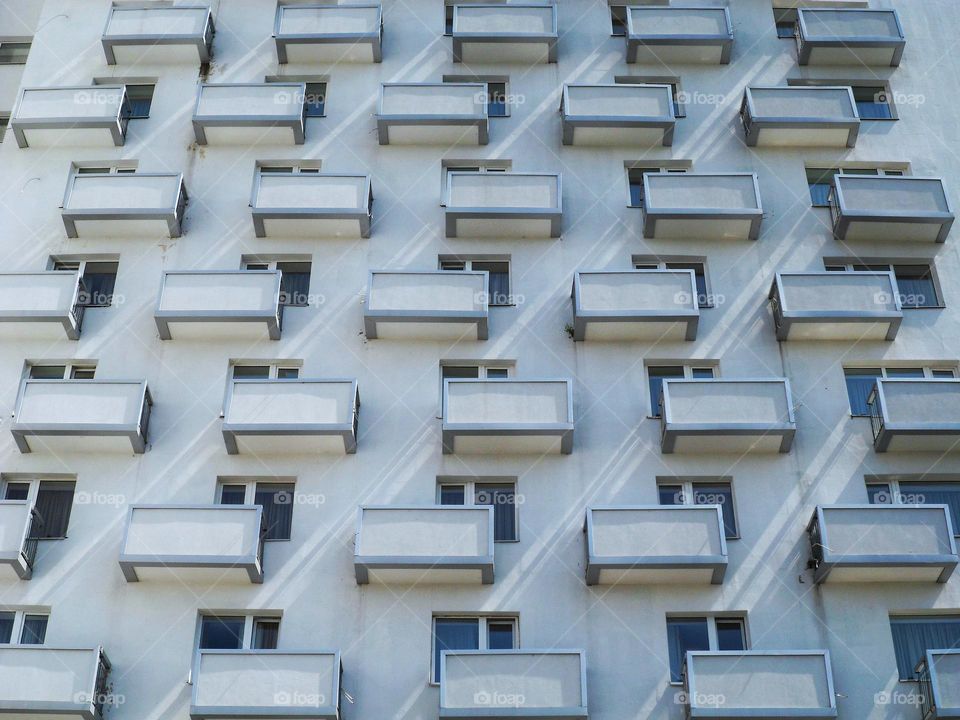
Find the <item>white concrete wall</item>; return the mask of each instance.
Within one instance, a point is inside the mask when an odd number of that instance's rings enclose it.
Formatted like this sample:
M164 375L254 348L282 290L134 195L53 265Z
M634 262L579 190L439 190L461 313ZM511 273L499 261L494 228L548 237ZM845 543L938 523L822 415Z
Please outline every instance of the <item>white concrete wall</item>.
M115 307L87 312L81 341L23 341L0 344L0 416L10 417L25 359L96 358L99 378L147 378L155 401L148 452L141 456L19 454L4 422L0 428L0 471L76 473L78 496L66 541L43 543L33 580L0 584L0 604L51 607L49 645L105 646L113 664L113 690L125 698L110 720L185 720L197 609L283 610L280 645L289 649L338 648L343 652L344 686L357 701L345 710L351 720L436 718L439 691L428 684L432 612L510 611L519 613L522 646L586 649L591 718L678 720L682 711L668 682L666 612L745 611L753 648L828 648L832 655L841 718L847 720L914 719L916 706L875 704L875 693L913 690L898 683L887 613L960 607L960 574L946 584L816 588L806 567L809 550L803 529L816 503L865 502L864 473L960 471L960 459L905 453L874 454L866 420L849 418L841 363L960 359L960 231L945 245L838 244L831 239L826 210L810 208L803 161L907 161L915 174L945 176L954 206L960 206L960 130L955 111L960 82L953 51L960 7L954 0L876 0L899 8L909 41L900 69L797 68L793 43L775 38L770 0L733 0L736 41L730 66L626 67L624 39L611 37L606 3L563 0L559 6L560 46L558 64L455 66L440 2L429 0L386 3L383 64L277 67L272 42L274 0L215 0L217 32L210 82L259 82L266 74L329 74L328 117L308 120L306 145L196 147L190 121L198 85L197 66L106 66L100 42L109 0L31 0L40 10L34 47L22 77L27 85L83 84L95 77L159 77L150 119L132 122L125 147L18 150L10 135L0 148L0 255L6 270L42 270L50 254L115 253L121 257ZM389 587L355 585L352 562L357 505L430 503L438 474L518 475L523 503L518 543L498 545L496 584L398 592ZM223 587L125 583L117 563L127 503L212 503L217 475L297 476L292 539L266 548L264 584ZM656 503L655 476L674 474L733 475L742 539L729 542L730 566L723 586L586 588L581 526L587 504ZM821 270L825 254L935 258L948 309L910 311L895 342L776 343L766 297L775 270ZM661 455L658 421L650 420L644 360L719 359L722 377L790 377L799 427L792 453L742 457ZM572 456L442 456L438 415L438 360L457 358L515 358L517 376L575 377L576 439ZM358 377L363 401L358 454L320 456L226 455L219 420L229 358L304 359L304 377ZM245 252L311 255L316 306L287 310L281 341L159 340L153 314L163 269L236 269ZM361 300L370 268L433 269L439 253L510 253L518 306L492 309L487 342L365 341ZM570 280L577 269L627 269L633 253L706 255L717 307L703 312L697 342L614 344L571 341ZM900 99L898 123L864 123L856 149L745 149L737 114L745 85L784 84L788 77L872 78L890 76ZM692 159L695 170L757 172L766 216L759 241L643 240L640 211L628 209L624 159ZM510 158L516 171L563 172L564 236L562 240L445 240L439 191L441 158ZM321 158L325 172L371 173L376 200L370 240L255 239L247 205L256 159ZM138 159L140 170L182 172L191 197L182 238L66 239L58 208L72 161ZM491 144L481 147L379 146L372 117L381 82L430 80L471 71L511 75L511 92L523 97L510 118L491 120ZM682 74L684 90L694 94L671 149L561 147L558 96L564 82L605 82L626 73Z

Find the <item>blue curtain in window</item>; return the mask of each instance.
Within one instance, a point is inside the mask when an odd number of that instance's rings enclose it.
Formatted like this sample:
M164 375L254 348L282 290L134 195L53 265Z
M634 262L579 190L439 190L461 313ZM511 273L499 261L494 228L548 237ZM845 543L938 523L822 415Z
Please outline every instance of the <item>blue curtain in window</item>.
M897 283L903 307L929 307L936 306L937 300L935 289L932 280L929 276L909 277L897 275Z
M910 504L918 503L925 504L944 504L948 506L954 534L960 534L960 483L934 483L930 484L912 483L901 483L900 490L904 502Z
M245 618L240 616L204 616L201 623L200 644L200 649L241 649L245 622Z
M9 644L12 639L12 634L15 617L15 613L9 612L0 613L0 644Z
M818 182L814 183L809 183L809 187L812 204L815 206L828 206L831 187L830 182Z
M263 483L257 485L254 502L263 508L263 514L267 530L266 539L290 539L291 533L294 492L294 486L290 484Z
M687 651L709 650L709 640L706 618L692 618L690 619L673 619L668 621L667 627L671 682L682 682L681 669Z
M885 103L869 101L858 101L856 105L861 119L891 119L892 115L889 105Z
M476 493L476 505L492 505L494 509L495 541L512 541L516 539L515 492L513 486L505 485L498 486L485 485L477 487Z
M891 629L893 637L896 660L900 678L906 680L915 679L914 671L917 664L925 655L926 650L941 649L952 649L960 646L960 618L918 618L891 620Z
M45 481L40 484L36 502L36 508L42 522L34 524L31 535L40 539L51 538L61 538L66 536L73 501L74 489L74 483L66 481Z
M48 618L46 615L25 615L24 622L21 634L21 644L28 645L40 645L44 644Z
M847 376L846 381L851 411L853 415L864 416L868 416L870 413L868 402L869 397L876 382L877 377L869 376Z
M437 618L435 622L434 665L434 680L439 682L440 674L440 651L445 650L462 650L479 649L479 620L467 618L462 619L444 618Z

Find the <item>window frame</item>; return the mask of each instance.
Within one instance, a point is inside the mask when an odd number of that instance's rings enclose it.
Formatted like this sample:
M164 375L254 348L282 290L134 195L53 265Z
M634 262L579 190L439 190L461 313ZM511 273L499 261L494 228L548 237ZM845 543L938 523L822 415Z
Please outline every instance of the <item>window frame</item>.
M807 87L828 86L850 86L852 93L855 88L878 88L886 97L886 103L890 111L890 118L860 118L864 122L887 122L899 120L899 116L894 99L894 95L890 81L874 77L868 78L856 78L852 79L846 78L822 79L800 78L787 78L787 86L803 86Z
M508 75L479 74L444 74L440 81L444 83L482 83L486 85L487 91L488 107L489 109L491 92L490 85L503 85L504 113L494 115L487 113L490 120L511 117L512 109L510 86L510 79Z
M641 198L641 204L634 204L631 188L636 181L631 178L631 173L640 171L640 183L642 188L642 178L644 174L653 172L682 173L692 172L692 163L685 161L672 161L656 163L656 161L646 161L624 161L624 170L626 178L626 185L627 207L633 209L643 209L645 198Z
M439 678L434 676L435 659L437 655L437 644L436 625L438 619L467 620L477 620L479 624L478 641L478 650L488 650L489 642L488 623L513 623L513 649L520 649L520 613L485 613L481 614L463 613L434 613L431 620L430 660L428 677L430 685L439 686Z
M66 540L69 536L69 522L72 516L72 510L76 500L77 486L77 479L75 475L48 474L50 475L38 474L21 475L17 474L0 474L0 500L5 498L10 485L27 485L27 496L24 501L32 507L36 507L40 489L42 483L49 482L72 483L73 487L71 505L63 535L51 537L40 537L34 538L31 532L29 538L41 541L57 541Z
M683 377L671 377L665 379L694 379L694 371L711 370L713 379L719 378L719 361L709 360L695 360L649 359L644 361L644 373L646 377L646 386L648 394L650 393L650 368L682 367L684 372ZM647 414L648 419L660 419L660 415ZM653 398L649 398L648 411L653 409Z
M330 85L330 75L300 75L268 75L264 77L264 83L302 83L306 86L312 85L323 85L322 98L322 111L318 114L312 114L307 111L308 107L305 96L303 99L305 119L318 118L323 118L328 116L327 110ZM305 87L305 94L310 95L310 88Z
M237 611L231 610L213 611L201 610L197 615L194 644L194 651L199 653L202 629L204 618L210 617L214 618L223 617L243 617L244 621L243 633L240 650L257 650L253 647L254 631L254 623L259 620L275 620L278 624L278 647L280 647L280 632L282 628L282 619L283 615L281 611L261 610L256 611L242 610Z
M441 208L446 205L445 201L448 182L448 176L450 172L476 172L480 173L495 172L510 172L512 168L512 160L506 159L442 159L441 164Z
M687 117L686 103L682 101L685 96L682 86L682 80L681 76L641 75L617 75L614 79L614 84L641 85L670 85L675 119L680 120Z
M929 620L933 620L954 622L960 625L960 615L948 611L944 612L937 612L929 614L889 614L888 618L890 626L891 636L891 641L894 646L894 659L896 665L896 643L893 636L893 624L898 621L904 622ZM919 678L914 674L909 678L900 677L899 667L897 667L898 682L905 683L919 683Z
M931 379L937 377L947 377L943 375L937 375L936 373L952 372L954 378L960 377L960 366L947 364L932 364L928 362L918 361L914 363L904 362L893 365L871 364L846 364L841 367L843 372L844 386L847 395L849 414L850 418L869 418L870 414L855 414L850 403L849 391L847 387L847 370L858 370L878 368L881 372L880 379L896 378L887 374L891 371L922 368L923 374L923 379Z
M515 377L516 365L516 360L480 359L440 359L438 366L438 377L439 381L438 398L439 413L436 419L442 419L443 415L444 378L443 367L476 367L478 371L477 379L488 379L488 370L506 370L506 378Z
M29 37L7 37L0 40L0 52L2 52L3 46L16 45L23 45L27 46L27 51L23 58L22 62L0 59L0 66L25 66L29 58L29 54L32 50L33 38Z
M665 625L667 643L669 649L669 629L671 620L679 621L702 620L706 621L709 652L717 652L718 644L717 622L739 622L742 631L743 643L745 650L749 650L751 645L748 621L748 613L732 611L720 613L697 613L693 612L667 613ZM668 685L675 686L682 686L682 681L672 681L672 668L667 667L671 678Z
M936 303L931 305L911 305L903 304L903 293L901 293L901 305L903 310L930 310L945 309L942 287L934 260L924 258L865 258L861 259L839 258L834 259L824 258L824 266L827 271L841 272L839 268L843 267L842 272L877 272L869 270L863 271L854 269L858 266L877 265L887 265L886 271L892 271L899 284L896 267L909 265L926 267L935 297Z
M905 502L904 498L916 497L918 493L903 490L904 486L919 485L953 484L957 486L960 493L960 475L905 476L899 475L868 475L863 479L869 505L894 506L899 505L917 507L922 507L926 503ZM875 503L870 500L871 494L870 487L886 486L890 501L885 503ZM960 538L960 527L953 527L953 538Z
M698 297L698 309L712 309L716 307L715 298L710 277L707 258L703 256L689 256L673 255L665 256L643 255L633 254L631 258L632 269L655 269L660 270L685 269L689 268L673 268L669 266L679 264L700 265L704 284L703 298Z
M474 263L507 263L507 281L508 289L507 298L510 302L503 303L493 302L492 296L487 299L489 308L498 307L516 307L515 296L513 292L513 267L511 255L485 255L481 254L461 255L438 254L437 267L439 271L456 271L451 268L445 268L443 264L463 264L463 270L472 272Z
M312 256L304 256L298 255L289 257L275 256L244 255L241 259L240 270L253 270L264 269L276 271L279 264L296 263L306 264L310 266L307 298L305 303L295 304L284 301L281 277L281 286L280 303L285 311L290 308L306 308L311 306L310 299L312 295L309 291L314 281Z
M828 177L832 181L828 183L831 193L833 186L832 179L834 175L887 176L907 176L911 173L909 164L894 164L872 165L860 163L841 163L834 166L822 166L818 164L804 165L805 179L810 193L811 207L830 209L829 192L827 203L815 203L810 188L811 184L809 178L810 172L819 172L821 179ZM812 185L820 185L825 183L819 182Z
M609 5L610 17L611 37L626 37L628 34L628 21L627 19L628 13L626 5ZM622 28L622 32L618 32L618 28Z
M520 543L520 506L518 488L518 478L514 476L463 476L445 475L437 477L435 501L436 505L444 507L494 507L490 505L476 503L476 492L478 486L491 485L512 485L514 494L513 512L514 518L515 537L511 539L499 540L495 539L495 544ZM464 503L460 505L441 504L441 497L442 487L462 486L464 490Z
M244 505L257 505L256 498L258 487L269 485L287 485L292 486L291 495L292 493L291 504L295 507L297 477L293 476L219 476L217 480L214 498L214 504L223 506L222 495L225 486L244 486ZM290 536L278 538L263 538L263 542L291 542L293 534L293 519L291 511L291 519Z
M711 485L723 485L728 487L731 500L731 508L733 524L736 532L732 535L727 535L725 522L723 529L726 541L742 539L741 527L737 505L737 499L732 476L656 476L656 482L659 502L659 494L662 487L671 486L679 486L683 501L672 506L704 506L695 502L698 486ZM660 503L663 507L671 507L671 506Z
M24 379L32 379L32 369L35 367L63 367L64 371L62 379L96 379L97 360L77 360L66 360L62 361L54 360L32 361L26 361L25 366ZM86 372L93 371L93 375L89 378L76 378L75 374L79 372Z
M47 268L52 271L68 270L78 272L83 281L87 275L87 266L91 264L112 264L116 266L113 276L113 291L107 297L108 302L101 304L96 304L89 302L83 302L84 293L80 293L78 299L82 301L78 304L86 310L114 307L114 299L117 295L116 290L116 283L119 276L119 257L102 258L92 257L58 256L51 256L48 261ZM84 285L84 289L87 294L91 292L89 288Z
M3 613L13 614L14 617L9 642L0 642L0 647L39 646L43 647L46 643L46 636L49 631L49 620L51 615L51 611L45 608L41 609L28 609L12 607L7 607L0 610ZM43 643L23 643L23 636L27 617L44 617L46 621L45 626Z

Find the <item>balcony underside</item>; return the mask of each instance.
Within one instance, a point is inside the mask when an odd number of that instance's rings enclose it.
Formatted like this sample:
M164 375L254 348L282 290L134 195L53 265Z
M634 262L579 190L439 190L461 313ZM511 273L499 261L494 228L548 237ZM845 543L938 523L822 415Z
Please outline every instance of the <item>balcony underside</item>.
M155 317L160 338L164 340L188 340L203 341L225 339L239 339L254 342L262 340L279 340L281 336L281 326L279 315L264 317L196 316L184 316L173 313L156 312Z
M255 209L251 210L255 234L259 238L285 237L308 238L322 237L356 239L370 237L371 216L366 210L350 211L343 210L330 212L311 209L297 210Z
M691 341L696 339L699 321L699 313L684 316L668 317L658 317L654 316L627 318L621 316L579 315L574 318L574 339L580 341L677 341Z
M63 211L62 216L67 238L125 237L134 238L177 238L181 236L181 225L176 213L171 211L127 213L119 209L102 211Z
M70 340L76 340L80 338L81 325L70 316L58 317L54 316L44 317L36 317L24 316L18 317L8 316L0 318L0 340L9 341L50 341L61 340L65 337Z
M347 35L342 33L325 37L308 36L298 37L276 37L276 45L279 64L348 63L378 63L382 61L381 41L379 36L368 34Z
M920 452L953 453L960 452L960 424L949 428L935 429L929 429L905 427L901 428L886 426L879 432L874 442L875 451L879 453L886 452Z
M225 558L221 556L197 556L187 559L181 556L139 556L121 555L119 563L124 576L127 582L170 582L188 584L213 584L225 582L234 583L238 582L259 584L263 582L263 570L259 562L255 557L243 558Z
M75 124L67 121L46 124L25 122L18 122L11 127L20 147L48 148L57 147L113 147L125 145L125 134L116 121L103 121L97 124Z
M142 65L197 64L210 61L209 48L202 40L188 41L177 38L149 37L151 38L121 39L113 39L103 38L102 43L108 65Z
M792 446L796 429L715 427L707 428L668 427L662 432L661 447L662 453L705 454L755 453L788 453Z
M488 130L488 120L484 118L438 118L434 119L422 118L380 117L377 122L379 145L394 145L486 145L489 139Z
M564 145L596 146L621 145L637 146L647 148L658 146L672 146L675 126L675 120L636 120L624 117L615 119L581 120L574 118L565 118L562 123L562 141Z
M904 42L880 42L855 40L850 38L839 38L827 40L802 39L799 46L798 64L802 66L810 65L872 67L894 67L899 65L905 44Z
M255 145L260 144L293 145L302 145L305 141L303 117L287 120L276 120L194 119L193 124L197 145Z
M944 583L951 576L957 564L957 556L935 556L905 555L879 558L871 556L864 557L846 556L835 562L823 562L816 569L814 579L816 583L887 583L891 582L914 583Z
M445 425L443 429L443 454L571 454L573 444L573 428L547 428L501 429L493 427L485 428L478 427L460 428Z
M841 317L792 317L788 315L782 318L776 329L777 340L818 340L823 341L846 340L881 341L891 341L895 339L900 326L902 317L898 316L884 319L870 320L855 316Z
M878 213L870 218L858 217L848 212L840 216L834 223L834 235L837 239L849 241L936 242L941 243L945 241L953 223L953 217L937 218L929 218L902 216L894 216L886 217Z
M759 237L763 211L745 211L741 213L725 213L721 215L707 211L702 213L650 208L644 210L643 236L649 239L677 239L754 240Z
M360 556L355 559L354 565L357 584L387 584L391 585L448 584L464 585L489 584L494 583L494 557L482 558L456 558L438 557L413 559L405 557L368 557Z
M425 313L420 313L415 316L403 313L390 314L383 312L372 312L364 316L365 335L369 339L421 340L455 341L460 340L488 340L488 318L486 313L472 317L454 316L431 317Z
M356 438L351 429L311 430L313 429L267 428L256 429L238 425L230 425L224 422L222 433L228 454L251 454L262 455L285 454L351 454L356 452Z
M661 557L623 558L591 558L588 562L586 573L586 581L588 585L698 584L699 585L722 584L728 563L725 556L717 556L686 559L674 556Z
M461 209L448 207L446 214L446 237L493 238L511 237L516 238L560 238L561 212L557 210L547 210L521 209L510 211L500 211L480 209Z
M521 37L490 36L472 37L453 34L453 48L454 62L475 63L483 64L512 63L534 64L539 63L553 63L557 61L557 39L540 37L525 38Z
M18 552L0 554L0 577L4 580L16 581L21 580L29 580L32 575L32 569L28 564L22 553Z
M750 130L746 136L747 146L766 147L855 147L859 131L859 121L830 122L768 121L761 119L754 119L750 125Z
M626 62L644 64L676 63L693 64L729 64L733 41L728 39L718 40L705 39L645 38L634 36L627 39L627 51Z
M31 429L14 427L11 432L21 453L41 452L48 453L84 453L88 454L107 453L144 453L146 448L146 439L134 431L125 429L121 430L95 430L63 428L59 429Z

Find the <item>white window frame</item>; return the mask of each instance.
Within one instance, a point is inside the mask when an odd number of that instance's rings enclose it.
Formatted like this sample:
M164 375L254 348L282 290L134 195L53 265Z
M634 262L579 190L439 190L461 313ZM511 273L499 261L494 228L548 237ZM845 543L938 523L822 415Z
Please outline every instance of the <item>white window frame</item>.
M899 120L899 115L894 99L894 93L889 80L880 79L875 75L871 78L840 78L830 79L808 78L787 78L787 85L793 87L849 86L850 88L869 86L881 88L883 93L887 96L887 102L890 112L891 118L868 118L863 122L889 122Z
M679 360L666 359L662 360L652 359L647 359L644 363L644 369L647 391L649 395L649 384L650 376L649 372L651 367L682 367L684 371L684 378L668 378L671 379L694 379L693 374L694 370L712 370L714 380L720 377L720 370L719 361L711 360L699 360L695 361L687 360ZM647 414L648 419L660 419L659 416ZM648 411L652 404L652 398L648 398Z
M671 270L668 265L677 263L692 264L698 264L702 266L707 304L699 304L699 309L713 309L717 305L711 282L707 258L703 256L686 256L678 255L662 256L642 255L634 254L631 258L632 269L646 269ZM643 268L637 266L645 266Z
M288 378L291 379L299 379L302 368L302 361L298 360L266 360L262 361L254 360L235 360L230 362L229 367L229 379L234 380L234 369L237 367L264 367L268 368L268 379L278 379L278 374L280 370L297 370L297 378Z
M41 482L72 482L74 486L74 501L76 497L76 475L61 475L56 474L44 475L32 475L0 474L0 501L6 496L7 489L10 484L28 484L28 490L26 503L32 506L36 504ZM67 539L67 536L42 538L43 541L57 541Z
M857 259L853 261L848 258L834 259L824 258L824 267L844 267L843 272L862 272L853 268L858 265L886 265L888 271L893 272L896 278L895 265L916 265L921 266L925 265L928 269L936 297L936 305L918 306L904 305L903 310L933 310L945 308L942 288L935 263L931 260L924 258L908 258L891 260L887 258L878 259L874 258Z
M648 161L640 160L631 160L629 161L624 161L624 173L627 181L626 186L627 207L634 209L642 209L643 205L637 205L633 204L630 189L630 174L631 170L638 170L642 169L652 173L655 170L659 172L675 173L679 174L684 173L691 172L693 168L691 162L682 160L674 161L660 161L652 160Z
M737 500L733 480L730 476L705 476L701 477L681 476L676 477L664 476L657 476L656 481L658 493L662 486L680 486L683 499L682 506L699 506L695 501L696 486L705 484L729 486L733 515L737 533L733 536L727 537L723 526L721 529L727 541L741 539L741 533L740 517L737 511Z
M441 491L444 486L462 486L464 490L464 502L462 507L492 507L487 504L476 504L476 485L512 485L514 492L514 520L516 531L516 537L512 540L495 540L496 544L507 543L515 543L520 542L519 507L521 503L518 500L518 477L512 476L437 476L435 500L436 505L444 507L456 507L451 505L441 505Z
M499 614L442 613L436 613L432 616L431 625L431 636L429 666L428 676L430 685L439 685L439 679L433 676L434 659L436 652L436 620L441 619L479 620L479 635L478 650L488 650L488 623L504 623L509 622L513 624L513 648L517 650L520 646L519 630L520 626L520 615L511 613Z
M49 630L49 621L51 613L49 609L35 610L30 610L19 608L8 607L1 610L4 612L14 614L14 621L11 633L11 643L0 643L0 647L7 647L24 646L22 634L24 629L25 619L28 616L44 616L47 620L47 633ZM41 647L46 645L46 632L44 642L40 644L27 644L26 647Z
M128 174L135 174L139 168L139 164L138 160L120 160L118 161L109 160L105 161L75 161L71 164L70 179L78 175L105 175Z
M931 379L935 377L934 372L948 372L952 373L954 378L958 377L958 366L946 364L940 365L925 363L889 365L885 366L877 364L862 363L864 364L851 364L843 365L843 371L879 367L882 373L881 377L885 379L888 378L888 372L900 369L913 369L918 368L923 370L923 379Z
M320 173L322 168L321 161L301 160L297 161L281 160L271 161L257 161L256 166L256 172L258 176L280 174L284 174L301 175L299 174L314 175ZM276 171L270 172L270 168L277 169L290 169L290 173Z
M460 255L440 254L438 258L437 265L438 270L445 271L444 264L455 263L464 265L464 271L473 271L473 263L491 263L498 262L507 264L508 286L508 298L512 301L507 303L490 303L489 307L515 307L513 288L513 264L511 255L484 255L480 254Z
M890 505L897 505L922 507L924 503L905 502L904 498L910 498L916 494L909 491L904 492L902 485L923 484L951 483L960 485L960 475L953 475L934 474L913 476L905 475L867 475L864 479L864 486L865 490L872 485L885 485L889 487L891 503L872 503L879 506ZM960 527L953 527L954 538L960 538ZM869 503L869 492L867 492L868 501Z
M262 611L252 612L247 610L237 611L233 610L209 611L199 611L197 616L194 645L194 650L199 652L202 626L204 617L226 617L230 616L237 617L242 616L244 620L244 626L241 650L251 650L254 636L254 625L256 620L276 620L282 629L282 611ZM280 643L278 634L278 648Z
M85 379L96 379L97 360L43 360L41 361L29 361L25 364L23 378L28 379L29 378L33 367L53 367L62 366L65 368L63 378L60 379L73 379L73 375L75 371L94 370L93 378L82 378Z
M749 650L752 646L750 639L747 612L739 613L735 612L727 613L699 613L693 612L685 613L667 613L665 625L669 628L669 620L683 620L706 619L707 624L708 644L711 652L717 651L719 643L716 625L717 621L739 621L742 628L745 649ZM670 681L669 685L676 686L682 685L682 683Z
M292 494L296 495L296 477L266 476L262 477L250 476L218 476L214 499L214 503L218 505L222 504L222 493L224 485L231 485L244 486L244 505L256 505L256 491L258 485L292 485L294 489ZM292 526L291 529L291 538L264 538L264 542L288 542L292 540Z
M19 45L26 44L31 46L27 53L31 52L34 38L30 36L25 37L3 37L0 41L0 48L4 45ZM24 66L27 62L28 58L21 62L0 62L0 67L9 66Z
M686 105L683 101L684 94L681 76L651 75L617 75L614 79L615 84L636 85L670 85L672 89L671 96L675 114L675 119L679 120L687 117ZM611 6L611 10L617 6Z
M489 369L506 370L506 378L514 377L516 366L516 360L501 360L493 359L489 360L467 359L443 359L439 361L438 372L439 391L438 398L439 413L436 418L442 419L443 413L443 393L444 385L443 368L447 366L458 367L478 367L478 379L487 379L487 373Z

